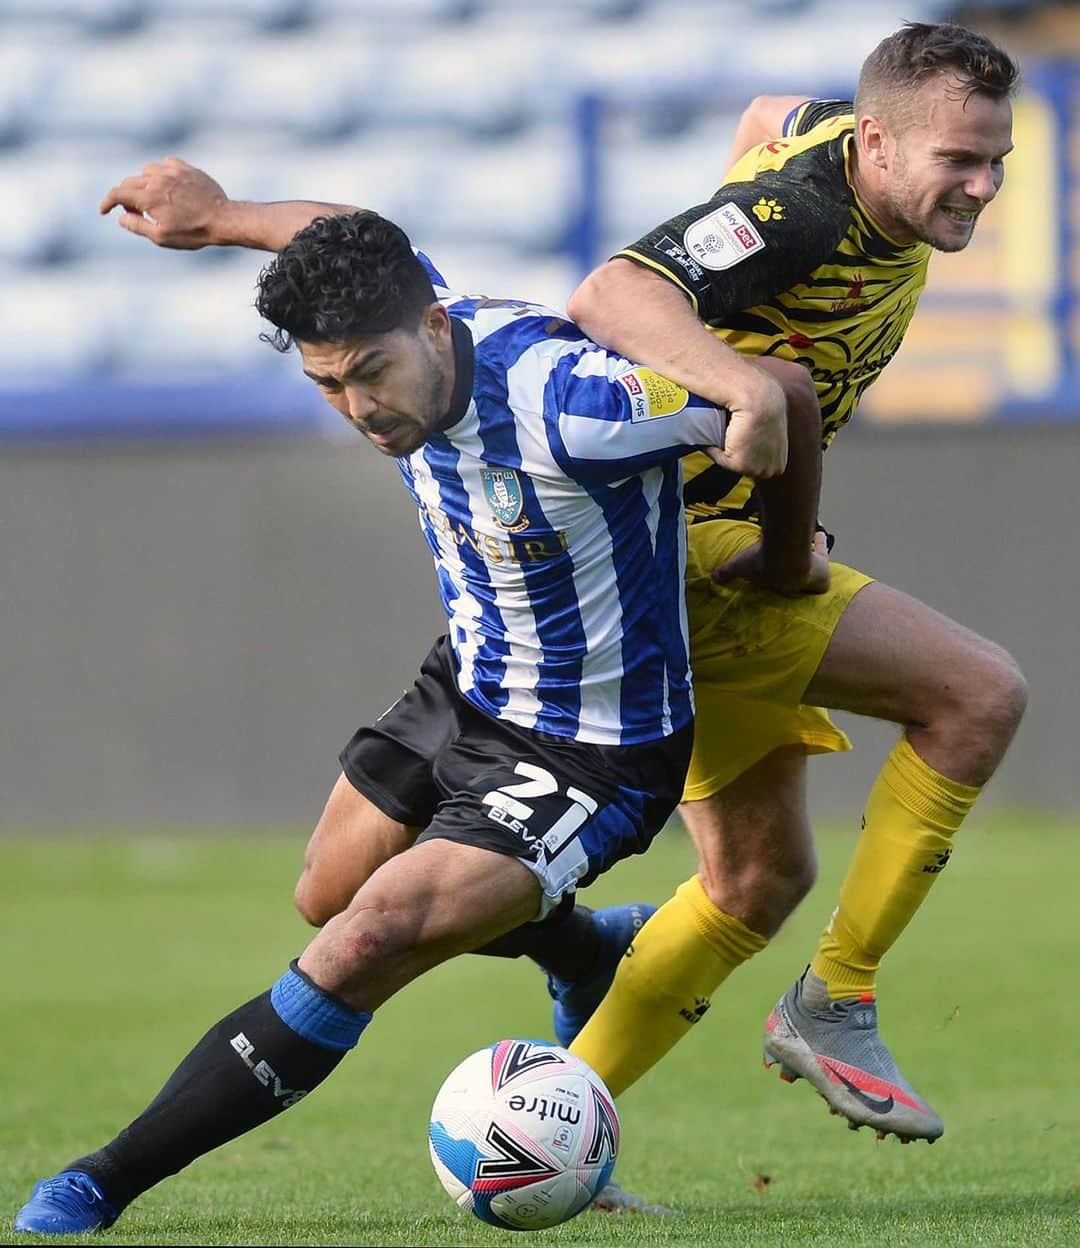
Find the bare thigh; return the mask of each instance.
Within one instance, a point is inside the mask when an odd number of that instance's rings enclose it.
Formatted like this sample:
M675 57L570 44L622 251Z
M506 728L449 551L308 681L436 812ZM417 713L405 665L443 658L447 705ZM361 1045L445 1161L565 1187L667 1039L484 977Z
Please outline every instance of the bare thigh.
M312 925L321 925L346 908L359 888L385 863L412 846L421 829L394 821L354 787L343 774L335 785L305 851L303 869L295 891L296 906Z

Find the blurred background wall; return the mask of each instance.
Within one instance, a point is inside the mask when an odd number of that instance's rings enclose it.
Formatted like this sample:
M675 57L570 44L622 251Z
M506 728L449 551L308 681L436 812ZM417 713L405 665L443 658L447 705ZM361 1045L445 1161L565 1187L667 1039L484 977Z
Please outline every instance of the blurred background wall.
M828 455L823 518L840 535L837 553L1011 648L1032 681L1032 710L992 791L997 801L1072 808L1079 802L1076 626L1080 605L1073 477L1080 460L1080 13L1075 6L771 0L749 6L711 0L0 0L0 272L4 290L0 328L0 825L313 820L336 773L336 749L406 686L440 623L429 559L395 469L342 429L290 360L260 344L250 291L263 257L238 252L163 253L96 215L98 199L118 179L171 152L206 168L237 198L345 200L395 217L449 278L470 292L538 298L560 308L587 267L680 207L708 198L719 181L739 110L759 92L849 94L866 52L906 18L957 18L1000 39L1022 61L1025 77L1006 187L964 254L934 258L927 295L906 344ZM856 812L893 730L846 720L857 752L812 767L817 809Z

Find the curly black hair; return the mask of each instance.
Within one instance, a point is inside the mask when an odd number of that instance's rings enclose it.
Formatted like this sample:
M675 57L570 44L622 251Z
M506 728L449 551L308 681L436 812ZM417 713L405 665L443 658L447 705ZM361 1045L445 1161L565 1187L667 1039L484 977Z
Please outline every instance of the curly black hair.
M255 306L260 315L277 328L260 336L280 351L288 351L295 341L318 343L346 341L354 337L416 326L423 310L436 300L431 281L401 227L371 211L318 218L297 234L259 274Z
M907 115L911 111L913 93L930 79L944 73L953 78L964 101L972 94L983 94L995 99L1005 99L1013 94L1019 81L1019 68L1007 53L986 37L957 24L908 22L900 29L882 40L866 59L861 70L855 101L857 116L872 114L884 108Z

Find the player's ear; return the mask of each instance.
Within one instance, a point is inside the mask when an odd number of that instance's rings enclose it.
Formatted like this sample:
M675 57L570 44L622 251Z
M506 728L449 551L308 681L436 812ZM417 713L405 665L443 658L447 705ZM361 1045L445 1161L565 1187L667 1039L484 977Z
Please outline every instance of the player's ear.
M436 346L448 344L451 339L451 327L449 314L444 306L438 302L434 302L426 307L421 315L420 328L427 332Z
M887 128L877 119L870 114L859 118L857 122L857 135L860 152L875 168L884 169L888 166L888 146L889 138Z

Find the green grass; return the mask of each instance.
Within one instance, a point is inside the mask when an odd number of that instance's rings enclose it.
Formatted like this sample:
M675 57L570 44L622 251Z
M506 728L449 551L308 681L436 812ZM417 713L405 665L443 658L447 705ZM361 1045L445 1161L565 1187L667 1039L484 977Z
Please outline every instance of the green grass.
M770 1004L804 966L853 842L850 828L821 831L822 881L773 945L718 993L708 1018L666 1061L623 1098L622 1182L681 1211L676 1218L610 1218L590 1213L532 1240L552 1244L1080 1245L1080 1131L1077 877L1080 872L1078 828L1063 821L995 815L972 819L945 876L887 964L880 986L885 1034L909 1076L944 1115L948 1133L933 1149L846 1131L805 1084L787 1086L760 1070L760 1028ZM34 1180L107 1139L142 1107L206 1026L271 983L306 940L307 930L291 910L291 886L305 835L204 836L13 838L0 839L0 899L5 949L0 1076L0 1226L6 1227ZM265 1127L202 1160L137 1201L106 1238L117 1244L521 1244L521 1237L493 1230L458 1212L441 1190L427 1160L426 1126L431 1097L448 1070L467 1053L505 1035L549 1035L548 1004L541 977L528 963L465 958L434 972L385 1006L355 1052L319 1093ZM672 830L644 858L624 864L589 892L593 904L638 897L660 901L690 870L686 837Z

